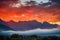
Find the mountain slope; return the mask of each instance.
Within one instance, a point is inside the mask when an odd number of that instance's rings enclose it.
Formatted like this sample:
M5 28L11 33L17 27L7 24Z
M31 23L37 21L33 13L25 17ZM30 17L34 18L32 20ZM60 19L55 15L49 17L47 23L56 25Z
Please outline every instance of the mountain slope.
M5 22L0 19L0 31L5 30L11 30L13 29L9 27Z

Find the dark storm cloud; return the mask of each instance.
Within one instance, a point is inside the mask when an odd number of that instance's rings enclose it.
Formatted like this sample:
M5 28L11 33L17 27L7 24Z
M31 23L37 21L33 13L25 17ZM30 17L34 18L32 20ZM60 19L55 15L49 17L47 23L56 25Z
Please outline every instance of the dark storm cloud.
M60 0L50 0L53 2L59 3L60 5Z
M0 0L0 9L2 7L6 7L7 6L11 3L15 3L19 0Z
M55 6L60 7L60 0L49 0L53 3L56 3Z

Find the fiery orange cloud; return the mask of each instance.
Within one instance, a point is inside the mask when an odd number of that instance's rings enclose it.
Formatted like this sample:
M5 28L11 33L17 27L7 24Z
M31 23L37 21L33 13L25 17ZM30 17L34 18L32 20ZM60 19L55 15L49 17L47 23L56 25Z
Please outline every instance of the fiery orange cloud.
M16 22L22 21L26 21L35 20L40 22L44 22L45 21L55 23L60 24L59 22L60 22L59 16L60 14L59 15L60 11L59 12L60 9L53 10L52 8L53 11L44 9L39 8L41 9L33 8L28 8L24 7L22 8L17 9L19 8L0 8L0 19L4 20L4 21L8 22L12 20Z

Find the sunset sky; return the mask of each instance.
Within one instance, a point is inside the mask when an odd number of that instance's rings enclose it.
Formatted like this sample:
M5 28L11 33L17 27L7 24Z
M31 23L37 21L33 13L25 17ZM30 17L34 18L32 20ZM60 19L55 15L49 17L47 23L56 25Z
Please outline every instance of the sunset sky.
M44 21L55 24L59 24L60 26L60 8L59 4L60 4L57 0L57 2L55 1L50 1L49 3L49 0L32 0L36 2L36 4L31 2L30 0L0 0L0 19L2 19L4 21L8 22L12 20L15 22L24 21L28 21L35 20L39 22L44 22ZM29 2L26 2L27 1ZM30 4L27 4L28 3Z

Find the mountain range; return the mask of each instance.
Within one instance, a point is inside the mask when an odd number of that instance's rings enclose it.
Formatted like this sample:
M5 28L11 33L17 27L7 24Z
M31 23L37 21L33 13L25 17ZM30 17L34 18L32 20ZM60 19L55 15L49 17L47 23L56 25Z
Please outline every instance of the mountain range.
M5 21L0 20L0 35L6 35L4 36L13 34L26 35L32 35L45 36L60 36L60 28L57 28L58 25L56 24L51 24L47 22L45 22L41 23L34 20L32 21L26 21L16 22L12 21L8 22L3 22Z
M58 26L57 24L51 24L47 22L45 22L41 23L35 20L31 21L25 21L15 22L13 21L7 22L0 20L0 30L16 30L17 31L22 30L20 31L25 30L31 30L39 28L42 29L51 29L59 27Z
M23 21L17 22L11 21L6 23L10 26L10 27L16 30L31 30L39 28L42 29L50 29L57 28L59 26L56 24L51 24L47 22L44 22L42 23L35 20L31 21Z

